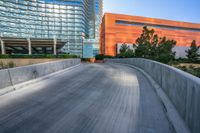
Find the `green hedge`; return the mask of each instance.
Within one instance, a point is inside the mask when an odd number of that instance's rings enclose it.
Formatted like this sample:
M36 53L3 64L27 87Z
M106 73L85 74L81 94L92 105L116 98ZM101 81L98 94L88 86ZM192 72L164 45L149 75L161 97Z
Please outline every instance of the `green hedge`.
M11 55L5 54L7 55L0 55L0 58L79 58L79 57L75 55L63 54L56 55L48 54L32 54L34 55L20 54Z
M103 54L99 54L95 56L95 59L98 60L104 60L104 55Z
M95 59L98 60L104 60L104 58L115 58L112 56L107 55L99 54L95 56Z

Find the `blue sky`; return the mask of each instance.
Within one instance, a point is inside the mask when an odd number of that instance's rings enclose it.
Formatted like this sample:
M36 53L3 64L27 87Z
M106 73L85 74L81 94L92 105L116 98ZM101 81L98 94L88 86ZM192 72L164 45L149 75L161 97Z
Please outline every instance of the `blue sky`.
M104 12L108 12L126 14L140 16L144 16L148 17L159 18L165 19L182 21L189 22L200 23L200 0L104 0Z

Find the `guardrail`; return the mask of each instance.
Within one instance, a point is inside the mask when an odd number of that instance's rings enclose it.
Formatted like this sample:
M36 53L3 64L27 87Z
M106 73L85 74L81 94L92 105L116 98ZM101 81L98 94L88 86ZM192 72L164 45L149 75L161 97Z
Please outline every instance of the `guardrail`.
M108 62L122 63L132 65L142 69L149 75L150 75L153 80L158 83L168 97L174 105L176 109L189 128L192 133L199 133L200 131L200 79L188 73L182 71L178 69L158 62L150 60L138 58L133 58L131 59L106 59L107 63Z

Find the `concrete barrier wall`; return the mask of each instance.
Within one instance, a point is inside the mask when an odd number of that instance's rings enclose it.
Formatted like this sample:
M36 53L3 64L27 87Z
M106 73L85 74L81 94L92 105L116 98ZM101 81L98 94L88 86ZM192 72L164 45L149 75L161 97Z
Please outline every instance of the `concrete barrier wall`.
M176 108L179 113L186 123L190 129L192 133L199 133L200 131L200 79L192 75L175 68L158 62L145 59L136 58L134 59L107 59L108 62L122 63L126 64L133 65L142 69L152 77L160 86L164 91Z
M0 88L4 88L10 86L12 86L11 80L10 79L8 70L7 69L5 70L0 70Z
M51 58L53 59L49 58L50 59L44 58L0 58L0 62L5 63L3 64L7 64L9 62L13 62L16 66L17 67L25 66L30 65L42 63L45 63L55 61L60 61L64 59L56 58Z
M65 59L67 60L56 61L45 63L37 64L28 66L12 68L10 69L0 70L0 92L1 90L1 89L5 89L7 87L21 83L27 81L41 77L52 73L57 71L62 70L69 67L74 66L80 63L80 59Z

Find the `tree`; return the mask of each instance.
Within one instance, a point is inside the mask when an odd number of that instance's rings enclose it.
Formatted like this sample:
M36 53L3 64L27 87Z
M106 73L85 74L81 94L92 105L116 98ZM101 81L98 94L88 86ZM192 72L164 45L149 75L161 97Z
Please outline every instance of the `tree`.
M141 36L136 40L135 49L135 55L138 57L146 58L151 59L157 60L164 63L168 63L171 60L175 58L175 52L172 52L173 47L176 45L176 41L167 39L166 37L160 37L156 34L155 33L155 32L152 28L151 30L149 29L145 26L143 29Z
M118 57L125 58L129 58L134 56L134 53L132 49L131 50L129 46L126 46L128 45L124 43L124 45L123 43L120 49L120 55L119 53Z
M175 55L176 53L172 51L172 50L176 44L176 41L172 40L168 40L166 37L162 37L161 39L160 37L160 40L157 46L157 53L156 60L161 61L159 62L167 63L174 59L175 57Z
M123 45L122 43L120 50L120 54L125 54L129 48L129 46L128 46L124 43Z
M194 62L198 61L199 56L200 58L199 50L200 46L198 46L197 47L196 42L197 41L193 40L189 49L187 50L186 51L187 55L186 55L189 60L189 61Z
M155 45L157 44L158 40L158 35L154 34L156 32L153 29L149 30L146 26L142 28L144 29L143 30L141 35L136 41L136 45L135 43L136 48L135 51L135 55L138 57L151 58L153 53L155 52L153 52L155 49ZM153 44L153 48L152 46Z

